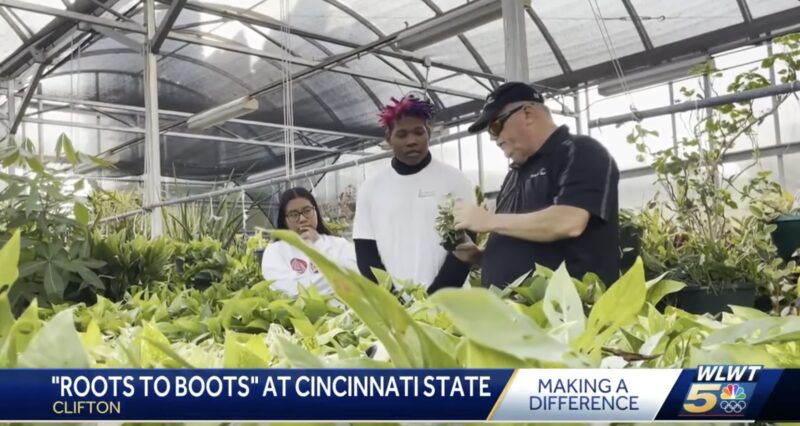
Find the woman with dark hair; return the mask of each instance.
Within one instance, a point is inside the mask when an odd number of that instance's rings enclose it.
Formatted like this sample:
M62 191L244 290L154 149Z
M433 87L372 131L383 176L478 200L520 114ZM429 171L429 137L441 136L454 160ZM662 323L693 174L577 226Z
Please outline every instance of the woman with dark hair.
M277 224L277 229L286 229L296 232L309 244L331 260L343 267L357 270L354 246L344 238L332 235L325 224L316 201L312 194L304 188L296 187L286 191L280 196ZM262 274L266 280L272 281L272 287L283 291L292 296L298 295L298 286L314 285L321 294L331 295L334 291L318 269L304 253L283 241L274 241L265 249L262 261Z

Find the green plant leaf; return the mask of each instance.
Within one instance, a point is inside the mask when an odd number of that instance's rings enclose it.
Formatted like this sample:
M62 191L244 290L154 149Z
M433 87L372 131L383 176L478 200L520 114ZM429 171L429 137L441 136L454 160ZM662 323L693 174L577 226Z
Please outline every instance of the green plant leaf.
M446 352L417 323L390 292L367 279L353 270L344 270L308 245L295 232L285 231L269 231L273 236L295 247L305 253L330 283L340 300L347 304L384 345L395 366L403 368L452 368L458 366L454 356Z
M600 357L600 349L613 334L621 327L632 321L645 303L646 291L643 262L639 257L632 267L614 284L608 289L593 307L588 319L585 333L574 341L571 347L585 353L592 354L599 363Z
M78 155L70 139L64 134L62 134L59 139L59 141L61 144L67 160L70 164L74 166L79 164L80 160Z
M89 210L87 208L83 203L79 202L74 202L74 214L76 221L80 224L84 226L88 225L90 218Z
M527 362L506 353L488 348L469 339L463 339L457 350L459 363L465 368L519 368L525 366Z
M647 289L646 301L652 305L656 305L666 296L678 292L686 287L686 284L677 281L667 280L660 280Z
M19 275L19 270L18 268L20 252L20 230L15 230L12 236L0 250L0 288L14 283L17 279Z
M297 368L310 368L314 369L319 368L325 368L325 363L303 348L293 343L282 337L278 336L276 340L279 350L286 361L288 361L291 366Z
M39 160L33 157L30 157L25 159L26 162L30 169L39 174L45 174L46 172L44 167Z
M89 368L90 364L88 355L85 350L80 337L73 324L73 311L70 309L60 312L43 326L31 342L27 349L19 355L18 366L28 368Z
M260 336L256 335L243 334L227 331L225 335L224 352L224 368L264 368L268 366L271 359L272 358L264 341Z
M506 303L490 291L484 288L458 289L444 288L431 296L430 300L448 314L456 327L464 336L485 347L508 354L524 360L534 360L565 365L575 363L569 356L569 348L548 335L545 331L536 326L530 319L517 313Z
M12 153L8 154L4 159L3 157L2 166L6 168L12 165L17 162L20 157L20 151L16 148Z
M583 310L583 304L574 284L566 268L566 265L562 263L560 267L556 270L547 286L544 298L543 310L551 326L556 327L566 326L567 343L582 334L585 328L585 323L586 319Z
M66 284L60 274L53 262L48 262L44 268L45 273L44 276L44 283L45 291L48 297L54 299L60 299L63 295L64 291L66 288Z

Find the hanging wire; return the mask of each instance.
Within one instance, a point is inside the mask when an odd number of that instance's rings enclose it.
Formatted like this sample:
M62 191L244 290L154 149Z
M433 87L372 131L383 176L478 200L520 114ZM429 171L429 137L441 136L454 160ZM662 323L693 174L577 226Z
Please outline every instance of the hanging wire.
M281 0L280 5L280 26L283 42L283 47L281 50L281 55L283 90L283 105L284 123L286 127L284 130L284 136L286 171L287 176L295 174L296 163L295 154L294 120L293 109L293 86L291 69L291 37L290 28L291 28L289 0Z
M590 6L592 10L595 20L611 60L612 65L629 102L631 111L635 116L638 111L635 106L627 80L617 54L610 32L607 27L599 6L596 0L588 0Z

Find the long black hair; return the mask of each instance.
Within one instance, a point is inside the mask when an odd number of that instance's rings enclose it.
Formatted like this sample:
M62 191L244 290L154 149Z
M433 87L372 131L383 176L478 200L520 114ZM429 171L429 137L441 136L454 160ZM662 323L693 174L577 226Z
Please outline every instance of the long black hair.
M279 206L277 220L277 229L289 229L286 219L286 209L290 201L297 198L305 198L313 205L317 218L317 224L316 231L321 235L332 235L331 231L326 226L317 202L311 192L302 187L294 187L296 188L291 188L282 193L279 200Z

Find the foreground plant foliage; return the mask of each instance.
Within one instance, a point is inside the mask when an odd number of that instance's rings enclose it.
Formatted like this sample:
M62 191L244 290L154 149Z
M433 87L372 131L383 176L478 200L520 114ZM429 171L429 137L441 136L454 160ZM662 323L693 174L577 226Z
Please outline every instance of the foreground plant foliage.
M293 232L277 231L273 234L306 252L334 286L337 302L312 290L302 292L296 301L270 289L270 282L262 281L232 289L229 283L248 266L243 262L227 271L223 280L201 289L161 282L134 287L124 300L115 303L101 296L94 305L57 305L42 309L35 301L15 319L6 294L19 275L20 232L16 232L0 252L0 362L3 367L215 367L238 368L289 367L492 367L689 367L705 363L758 363L770 367L800 366L800 317L772 317L752 309L735 307L718 320L669 308L662 314L654 306L663 297L682 288L684 284L662 279L646 281L641 261L608 290L589 278L586 283L569 278L564 267L552 272L541 268L532 277L504 290L479 288L445 289L426 299L420 286L406 284L400 291L404 304L389 291L393 279L380 271L378 286L353 270L341 269L301 241ZM378 341L388 352L387 360L370 359L365 352Z

